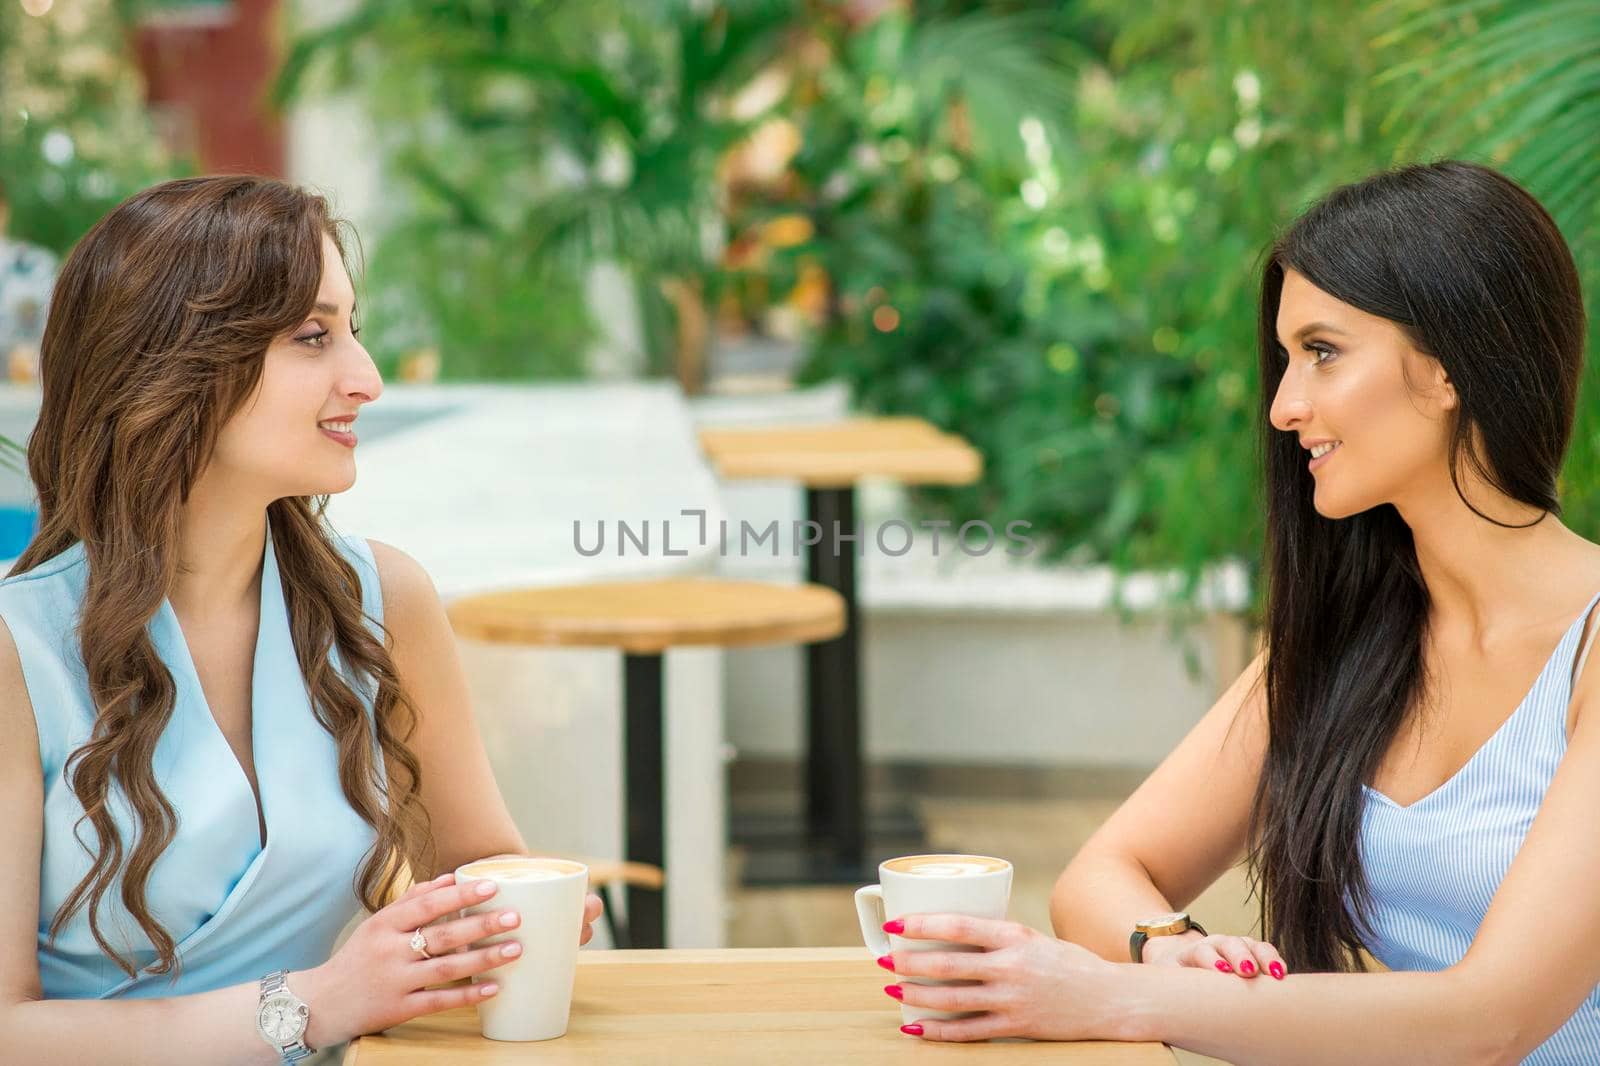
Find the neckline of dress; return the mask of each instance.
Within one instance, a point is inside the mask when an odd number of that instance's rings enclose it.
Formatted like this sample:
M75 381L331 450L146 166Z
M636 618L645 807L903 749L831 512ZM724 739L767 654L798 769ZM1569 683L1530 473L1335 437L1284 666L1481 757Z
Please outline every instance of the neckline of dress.
M1598 592L1561 637L1527 691L1511 712L1492 733L1454 773L1427 794L1409 804L1402 805L1371 785L1363 783L1363 790L1400 812L1407 812L1427 803L1444 792L1464 775L1519 719L1533 701L1533 697L1552 668L1558 662L1562 650L1571 642L1575 631L1579 631L1600 600Z

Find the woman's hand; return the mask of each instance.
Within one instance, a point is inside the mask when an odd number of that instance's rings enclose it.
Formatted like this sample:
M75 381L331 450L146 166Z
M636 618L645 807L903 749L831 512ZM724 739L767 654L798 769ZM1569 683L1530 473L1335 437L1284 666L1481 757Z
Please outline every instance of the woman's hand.
M602 900L596 895L591 893L586 896L582 930L580 936L580 946L587 945L593 937L593 923L601 916L603 908Z
M453 917L459 911L492 897L497 888L491 881L477 880L457 886L453 872L414 886L393 903L366 918L326 964L288 977L290 986L311 1008L305 1043L318 1049L434 1012L474 1004L498 992L494 982L429 988L487 972L520 956L521 944L510 941L474 948L476 941L517 928L521 917L513 910L495 909L463 918ZM580 944L589 942L601 902L592 895L586 899ZM422 927L431 958L425 959L409 946L413 932Z
M1122 968L1077 945L1051 937L1020 924L951 915L916 915L904 917L902 937L977 945L983 952L898 952L891 956L896 976L980 981L964 986L928 986L905 982L890 986L905 1004L943 1011L981 1011L978 1017L949 1021L929 1020L904 1028L908 1034L939 1041L975 1041L1003 1037L1024 1037L1047 1040L1115 1039L1118 1012L1111 986Z
M1146 964L1201 968L1236 974L1241 978L1250 979L1264 973L1280 980L1286 975L1286 964L1276 949L1269 943L1250 938L1226 935L1209 935L1200 937L1186 936L1150 937L1141 953Z

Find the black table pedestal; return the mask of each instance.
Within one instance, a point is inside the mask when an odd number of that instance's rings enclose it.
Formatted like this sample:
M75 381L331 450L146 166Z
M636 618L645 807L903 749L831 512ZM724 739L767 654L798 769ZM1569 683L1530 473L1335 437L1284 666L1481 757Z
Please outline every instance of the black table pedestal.
M860 695L859 623L856 564L868 532L856 528L856 495L854 487L806 489L807 518L822 530L819 541L807 546L807 579L836 591L845 602L846 628L839 637L807 647L806 694L807 723L806 798L804 815L791 823L763 819L734 824L734 842L749 847L744 880L749 885L798 883L865 883L875 880L879 860L922 850L922 828L910 811L893 812L887 824L872 826L876 849L868 839Z
M665 809L663 715L663 655L658 654L624 654L624 775L627 859L665 869ZM665 946L665 887L659 891L631 884L627 890L627 925L617 936L633 948L660 948Z

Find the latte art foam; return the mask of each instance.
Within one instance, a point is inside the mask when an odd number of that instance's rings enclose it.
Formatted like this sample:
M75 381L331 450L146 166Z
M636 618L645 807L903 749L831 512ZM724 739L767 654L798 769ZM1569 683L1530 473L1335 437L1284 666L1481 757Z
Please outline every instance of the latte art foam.
M523 860L499 860L475 863L461 869L461 875L466 878L477 878L509 883L524 883L554 880L570 876L583 871L582 865L561 860L531 859Z
M923 877L944 878L956 878L996 873L1007 869L1010 865L1003 860L985 856L961 855L928 855L924 856L911 856L890 860L884 865L887 869L900 874Z
M906 872L916 876L939 877L958 877L988 872L994 868L984 864L972 862L947 862L945 863L930 863L912 868Z

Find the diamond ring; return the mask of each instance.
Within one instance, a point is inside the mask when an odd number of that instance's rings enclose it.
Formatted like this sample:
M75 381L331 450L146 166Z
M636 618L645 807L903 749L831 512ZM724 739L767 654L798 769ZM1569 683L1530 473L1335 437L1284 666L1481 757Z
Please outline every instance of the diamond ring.
M409 945L413 951L417 952L423 959L428 959L432 958L427 949L427 941L421 928L418 928L412 935L410 939Z

